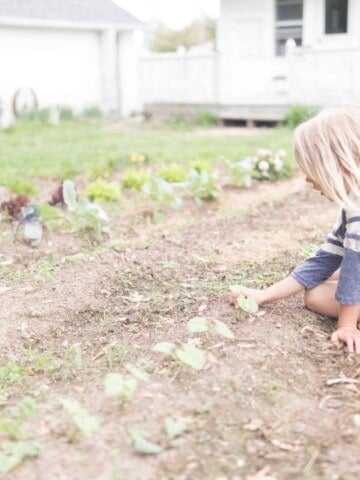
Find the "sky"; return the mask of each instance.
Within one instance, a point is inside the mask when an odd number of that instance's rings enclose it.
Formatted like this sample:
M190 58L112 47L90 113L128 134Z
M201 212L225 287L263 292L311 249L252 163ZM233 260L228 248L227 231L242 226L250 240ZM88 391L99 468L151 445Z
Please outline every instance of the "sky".
M180 28L189 23L203 12L213 17L217 17L219 9L220 0L181 0L180 2L177 0L112 0L116 3L143 21L149 21L155 17L159 19L170 27L174 29Z

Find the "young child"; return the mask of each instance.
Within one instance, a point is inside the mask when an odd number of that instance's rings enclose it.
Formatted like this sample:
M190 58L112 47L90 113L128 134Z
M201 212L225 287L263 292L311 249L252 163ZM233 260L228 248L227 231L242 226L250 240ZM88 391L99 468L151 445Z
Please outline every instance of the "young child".
M317 313L338 319L337 326L331 337L331 341L337 344L344 343L350 353L355 352L360 355L360 331L357 327L360 317L360 108L335 108L322 111L315 117L300 125L295 132L295 158L306 176L306 181L327 198L337 203L341 208L338 220L333 229L314 256L310 258L293 271L289 277L262 290L243 287L242 293L245 297L255 299L259 305L285 298L304 290L304 300L307 308ZM237 294L232 294L231 300L234 304Z

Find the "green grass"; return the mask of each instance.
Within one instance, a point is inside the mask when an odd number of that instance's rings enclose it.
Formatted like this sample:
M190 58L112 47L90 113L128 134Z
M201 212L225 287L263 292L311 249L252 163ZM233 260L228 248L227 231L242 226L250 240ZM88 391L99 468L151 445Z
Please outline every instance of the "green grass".
M115 158L119 167L128 166L130 154L134 152L147 154L151 162L157 163L190 162L196 160L216 161L221 156L232 158L241 158L255 153L259 147L274 149L284 148L291 155L292 132L288 129L282 128L265 130L260 134L248 136L230 136L218 137L191 135L191 127L178 128L145 126L137 129L113 131L107 128L104 123L91 123L84 121L69 121L56 126L37 123L23 122L9 130L0 132L0 185L10 185L15 181L31 181L35 178L45 178L54 177L63 178L90 171L95 166Z

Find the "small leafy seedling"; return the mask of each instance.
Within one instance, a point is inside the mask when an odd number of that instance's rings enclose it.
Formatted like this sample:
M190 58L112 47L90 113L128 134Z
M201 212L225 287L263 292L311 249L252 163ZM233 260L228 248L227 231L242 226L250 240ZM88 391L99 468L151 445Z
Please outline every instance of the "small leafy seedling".
M69 399L63 399L62 402L63 407L67 410L71 417L74 423L78 429L84 436L88 437L97 432L100 427L101 422L99 418L96 417L89 414L87 410L83 407L76 401Z
M126 378L122 375L118 373L110 373L106 375L104 385L105 383L105 392L107 396L120 398L124 402L128 402L132 400L134 394L137 387L137 379L132 377Z
M114 202L118 202L121 198L121 194L119 186L114 183L109 183L99 177L97 180L87 186L84 191L84 195L93 201Z
M195 317L188 321L187 329L192 333L204 333L213 330L218 334L222 336L231 340L236 339L233 333L227 325L219 320L215 320L211 322L205 317Z
M25 460L28 458L37 456L40 454L40 450L39 446L31 443L25 442L7 442L9 443L2 444L0 448L0 473L7 473L11 471L18 466Z
M172 440L183 433L187 430L187 425L183 420L179 419L175 419L169 416L165 418L164 424L166 433L170 441L171 440Z
M206 360L205 352L200 349L196 347L190 342L181 345L181 347L176 348L176 344L169 342L160 342L155 344L152 350L156 352L170 355L174 360L177 360L184 364L189 366L195 370L201 370L205 366Z
M68 209L73 215L79 229L85 228L86 229L91 229L95 234L99 240L105 228L105 225L108 221L108 217L105 211L98 204L90 202L87 198L80 198L78 201L74 182L70 180L65 180L63 184L63 195L64 201Z
M240 285L235 285L230 287L230 291L231 291L238 294L236 301L238 307L244 311L248 313L253 314L257 313L259 309L259 307L255 299L251 298L247 298L242 294L245 288Z
M126 433L126 439L129 444L138 452L142 454L148 455L152 455L161 453L163 449L160 445L154 443L146 439L140 431L136 430L128 430Z

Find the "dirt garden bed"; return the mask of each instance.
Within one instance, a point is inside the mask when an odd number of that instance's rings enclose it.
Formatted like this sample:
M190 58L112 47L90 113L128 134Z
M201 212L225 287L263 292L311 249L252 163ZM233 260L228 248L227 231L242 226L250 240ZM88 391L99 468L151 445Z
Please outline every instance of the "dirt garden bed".
M113 223L112 240L99 246L68 232L47 231L40 249L34 250L13 241L9 229L1 232L1 365L12 364L7 371L0 370L0 393L2 418L13 422L1 439L13 446L24 442L36 447L17 468L1 477L5 479L38 480L128 479L135 480L272 480L307 479L356 480L360 474L359 442L360 438L360 359L330 345L329 337L335 324L304 309L301 295L263 308L256 316L237 312L228 303L229 285L240 283L261 287L285 276L305 257L307 248L320 242L336 217L336 208L318 195L305 190L302 178L257 187L250 192L227 189L218 203L196 206L189 199L181 212L168 212L165 223L153 226L141 213L119 216ZM104 379L109 372L127 373L128 362L150 375L148 381L140 381L131 401L125 402L105 396ZM197 346L207 354L204 369L196 371L152 350L156 343L165 341L183 343L197 337ZM197 315L224 322L233 332L235 339L227 339L212 333L190 334L186 323ZM77 425L64 399L76 402L86 410L83 420L87 425L94 416L101 422L89 437ZM159 447L156 454L139 453L142 448L128 440L138 429L143 437ZM19 404L29 395L32 399L32 415L19 415ZM164 426L168 416L179 430L173 439Z

